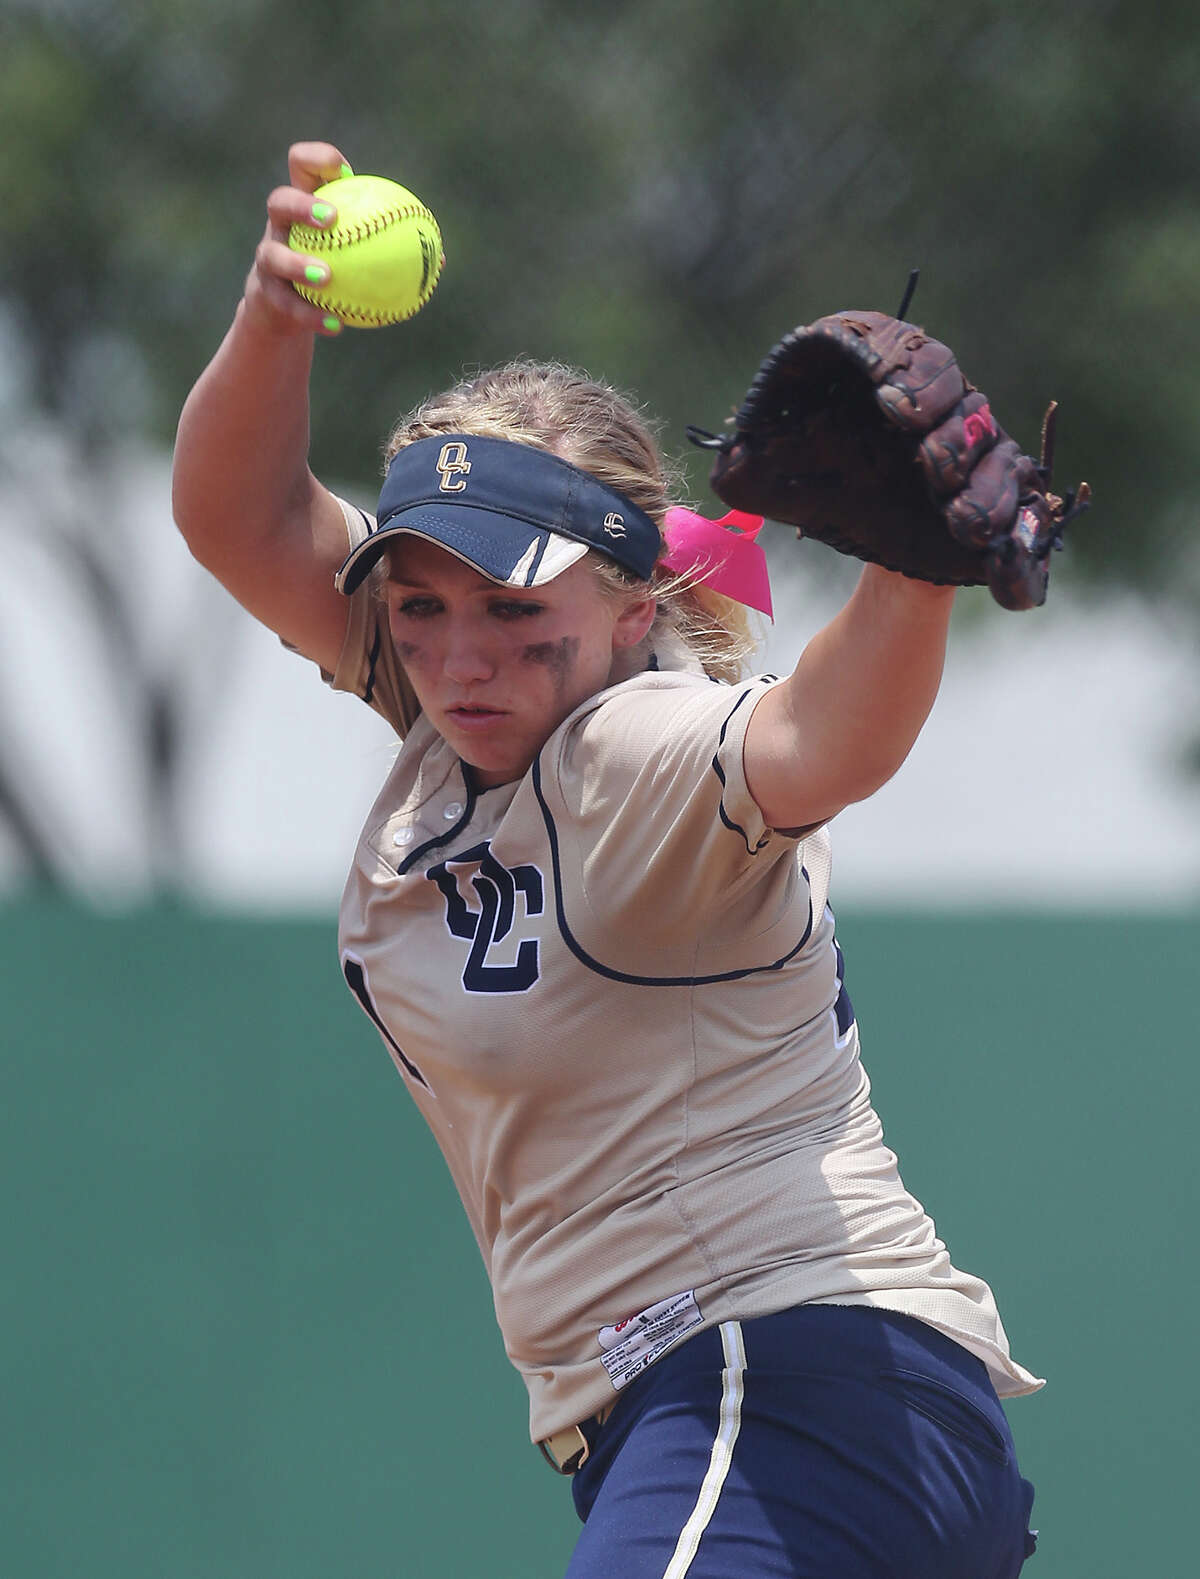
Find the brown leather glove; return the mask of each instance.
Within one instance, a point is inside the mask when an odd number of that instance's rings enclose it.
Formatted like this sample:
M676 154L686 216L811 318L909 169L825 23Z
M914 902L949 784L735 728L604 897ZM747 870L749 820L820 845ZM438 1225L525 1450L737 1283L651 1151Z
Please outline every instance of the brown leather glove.
M718 452L709 481L718 498L736 509L796 526L798 536L816 538L842 552L935 584L988 585L996 601L1012 611L1038 606L1046 599L1051 550L1061 546L1064 526L1090 502L1086 483L1064 498L1048 492L1055 406L1047 412L1041 463L1024 454L993 418L987 399L965 379L951 350L913 324L874 311L831 314L787 334L764 360L733 422L734 433L720 438L689 428L692 441Z

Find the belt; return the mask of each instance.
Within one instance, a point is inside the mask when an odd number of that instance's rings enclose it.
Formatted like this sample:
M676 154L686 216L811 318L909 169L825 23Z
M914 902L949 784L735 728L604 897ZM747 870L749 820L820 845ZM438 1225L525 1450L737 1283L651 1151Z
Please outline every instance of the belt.
M591 1449L581 1425L574 1425L537 1442L537 1446L546 1460L555 1471L562 1475L572 1475L589 1459ZM615 1400L581 1423L598 1428L604 1424L614 1408Z

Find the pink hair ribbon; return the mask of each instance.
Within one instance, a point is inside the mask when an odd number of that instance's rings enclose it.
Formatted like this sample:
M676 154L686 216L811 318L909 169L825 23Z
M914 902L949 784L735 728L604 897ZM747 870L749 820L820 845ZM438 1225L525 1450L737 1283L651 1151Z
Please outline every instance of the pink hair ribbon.
M766 557L756 540L764 518L733 509L719 520L711 520L683 507L671 507L665 514L665 536L669 551L660 562L678 573L695 574L699 580L720 594L771 616L773 612Z

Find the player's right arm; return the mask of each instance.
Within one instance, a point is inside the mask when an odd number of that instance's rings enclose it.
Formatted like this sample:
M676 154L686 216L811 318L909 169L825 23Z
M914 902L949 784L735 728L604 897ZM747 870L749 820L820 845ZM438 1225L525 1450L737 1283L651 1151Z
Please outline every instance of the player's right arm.
M315 336L330 333L324 312L301 299L291 285L320 260L293 253L286 244L292 223L319 224L311 193L343 172L344 160L335 146L303 142L289 149L289 186L276 189L267 200L268 221L231 328L186 401L179 423L173 469L173 502L176 521L194 556L257 618L328 672L335 669L346 629L348 604L331 582L350 546L340 505L309 471L309 382Z

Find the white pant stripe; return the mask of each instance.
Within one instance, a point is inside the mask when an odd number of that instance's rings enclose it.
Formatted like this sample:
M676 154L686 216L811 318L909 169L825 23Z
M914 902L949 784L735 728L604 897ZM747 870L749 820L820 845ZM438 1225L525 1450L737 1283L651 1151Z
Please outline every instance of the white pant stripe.
M740 1324L736 1321L721 1323L720 1328L725 1364L722 1375L723 1385L718 1432L713 1444L709 1465L694 1509L683 1529L671 1560L662 1579L684 1579L696 1554L701 1537L713 1515L731 1463L733 1450L740 1430L746 1359Z

